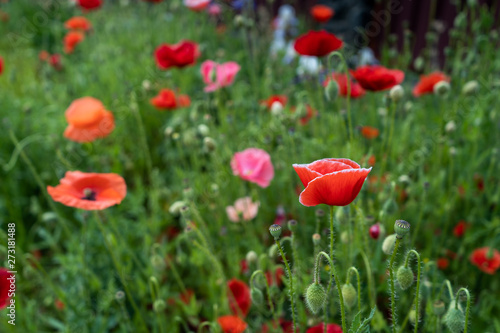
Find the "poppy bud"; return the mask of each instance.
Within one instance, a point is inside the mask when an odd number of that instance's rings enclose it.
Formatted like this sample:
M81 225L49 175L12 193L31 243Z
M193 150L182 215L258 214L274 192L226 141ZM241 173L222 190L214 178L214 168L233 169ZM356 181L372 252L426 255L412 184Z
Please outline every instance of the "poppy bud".
M340 235L340 239L342 243L346 244L349 243L352 238L350 236L349 238L349 233L346 231L342 231Z
M382 249L384 253L388 255L392 254L394 247L396 239L396 235L395 234L391 234L385 238L382 245Z
M211 138L209 137L205 137L203 141L203 144L206 151L211 152L215 150L216 149L216 145L215 141Z
M404 105L404 110L407 112L411 111L413 107L413 102L409 101L407 101Z
M197 127L199 133L204 137L208 136L208 135L210 131L208 126L204 124L202 124L198 125L198 129Z
M445 126L445 131L448 132L452 132L456 130L456 125L454 121L452 120L448 122Z
M273 239L278 240L281 234L282 230L281 226L277 224L274 224L269 227L270 234L275 238Z
M154 269L158 271L160 271L164 269L166 265L164 260L160 255L156 254L154 254L150 259L151 264Z
M409 321L413 326L416 322L416 313L415 309L411 309L409 313Z
M153 307L154 311L158 313L164 311L166 307L166 305L165 301L158 299L154 302Z
M174 131L174 128L173 128L169 126L170 127L166 127L164 133L166 137L167 135L167 137L172 135Z
M245 20L243 16L241 15L236 15L233 20L234 24L237 28L240 28L244 26L245 22Z
M388 112L386 108L381 107L380 106L377 110L378 115L382 117L388 116L387 115Z
M410 232L410 223L406 221L402 220L396 220L394 227L395 228L395 232L397 236L397 238L401 239L405 237L404 236Z
M369 228L369 234L372 239L378 239L380 234L380 225L381 224L377 223L373 225Z
M310 311L314 314L318 313L323 306L326 300L326 292L324 288L321 284L314 282L307 288L305 296L306 304Z
M319 245L320 241L321 241L321 237L320 234L316 233L315 234L314 233L312 237L313 241L314 246L315 245Z
M151 82L149 80L145 80L142 82L142 86L145 91L147 91L151 89Z
M120 291L117 291L115 295L115 299L119 302L123 302L125 298L125 293L123 291L119 290Z
M283 105L281 102L277 101L276 101L272 103L270 110L272 115L275 116L281 115L283 112Z
M419 72L423 70L424 64L424 59L420 56L416 58L414 62L414 66L417 72Z
M351 283L347 283L342 286L342 295L344 300L344 304L348 307L351 308L356 304L357 300L357 294L356 290L352 284Z
M264 300L264 298L263 294L260 289L255 288L251 288L250 295L253 303L257 304L255 305L259 305L263 304Z
M408 267L402 266L398 269L397 274L397 279L401 289L405 290L409 288L413 283L414 279L414 275L412 270Z
M176 216L180 215L182 207L183 207L187 204L183 201L176 201L170 206L169 211L172 215Z
M295 116L298 119L302 118L307 116L307 111L306 107L304 103L300 103L296 109Z
M393 102L397 102L401 100L404 96L404 90L402 86L401 85L397 85L393 87L392 87L389 93L389 95Z
M445 324L452 333L461 333L465 327L465 317L463 313L460 309L456 309L454 305L450 304L450 307L443 319Z
M436 316L440 317L444 314L445 310L445 306L444 302L438 300L433 303L433 311Z
M462 93L467 96L475 94L479 89L479 85L477 81L475 80L473 80L466 83L465 84L462 89Z
M292 232L296 232L298 227L298 224L296 220L289 220L288 223L288 227Z
M437 83L436 83L433 88L434 94L440 97L445 97L449 92L451 88L449 83L446 81L441 81Z
M325 95L328 101L334 101L338 96L339 92L339 88L338 84L335 79L330 79L328 82L326 87L325 88Z
M270 258L274 258L278 255L277 254L278 249L276 244L273 244L269 249L268 253Z
M254 251L249 251L246 256L246 260L249 264L252 263L256 263L258 259L257 253Z

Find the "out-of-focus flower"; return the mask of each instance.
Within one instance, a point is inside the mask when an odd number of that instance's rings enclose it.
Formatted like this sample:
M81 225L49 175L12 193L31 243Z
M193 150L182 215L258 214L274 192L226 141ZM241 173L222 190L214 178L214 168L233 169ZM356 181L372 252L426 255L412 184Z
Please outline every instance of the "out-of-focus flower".
M313 117L317 115L317 111L307 104L303 105L304 108L302 114L299 115L300 118L298 119L301 125L306 125ZM297 110L298 109L300 110L300 106L299 108L296 108L295 107L290 110L295 113Z
M217 319L217 321L221 327L223 333L242 333L246 330L247 326L247 324L241 319L237 316L233 316L227 315L229 316L222 316Z
M66 29L71 30L75 30L88 31L93 28L92 27L91 23L84 17L80 16L75 16L66 21L64 25Z
M203 10L210 4L211 0L184 0L184 5L190 9L190 10L198 12Z
M478 249L474 250L470 257L471 263L476 266L482 271L488 274L494 274L500 267L500 251L488 247L478 248Z
M85 35L82 32L78 31L70 31L65 35L64 40L64 52L68 54L73 53L75 47L81 42L85 39Z
M232 313L237 316L241 315L245 318L248 313L251 305L250 289L246 283L234 278L228 281L227 285L229 289L229 296L228 294L230 308Z
M210 60L207 60L201 64L201 73L206 86L204 90L206 92L212 92L219 89L219 88L231 85L240 69L240 66L235 62L228 62L220 64Z
M279 320L279 324L282 330L282 333L293 333L293 323L292 321L288 321L281 318ZM261 329L261 333L269 333L269 328L267 324L263 324L263 325ZM277 323L273 321L271 324L272 324L272 327L277 328Z
M150 102L154 107L160 110L173 110L182 107L186 107L190 105L190 101L189 96L185 95L176 95L174 91L169 89L161 89L157 96L153 97Z
M300 195L299 202L306 206L315 206L323 203L332 206L345 206L349 204L356 198L360 191L363 184L371 169L360 168L359 164L351 160L347 159L325 158L327 159L318 160L308 164L292 164L305 188Z
M322 323L315 326L308 329L307 329L306 333L323 333L324 331L324 323ZM342 333L342 329L339 325L333 324L327 324L327 333Z
M226 206L226 212L229 219L233 222L240 222L241 220L248 221L252 220L257 214L260 203L256 202L254 203L250 197L245 197L236 200L233 206Z
M0 268L0 310L6 307L9 299L9 293L11 282L7 279L11 277L11 275L6 268Z
M438 258L436 262L438 269L442 270L446 270L448 268L449 264L449 260L446 258Z
M332 52L341 48L343 44L342 40L338 39L334 34L329 33L324 30L319 31L311 31L298 37L295 42L294 47L295 51L300 54L305 56L309 56L322 57L327 55Z
M60 184L55 187L47 186L47 190L52 199L67 206L88 210L101 210L120 203L125 198L127 190L126 183L122 177L113 173L86 173L78 171L67 171L65 177L60 180Z
M380 224L378 223L374 224L369 228L369 234L372 239L378 239L380 234Z
M273 275L271 271L267 271L265 274L267 282L269 285L270 286L276 285L276 286L280 287L282 283L282 277L283 277L285 273L282 267L277 267Z
M273 107L274 103L280 103L282 108L285 106L288 100L288 97L285 95L272 95L267 99L263 101L261 101L261 104L264 105L271 111L272 107Z
M38 57L40 61L47 61L49 59L50 55L50 53L45 50L41 50L43 51L40 51Z
M59 54L53 54L49 57L48 61L51 66L56 70L58 71L62 70L61 57L61 55Z
M419 82L414 87L412 92L415 97L418 97L424 94L430 94L434 92L434 88L436 84L442 81L449 82L450 78L441 72L434 72L427 75L422 75Z
M369 126L363 126L361 129L361 135L367 139L374 139L378 137L379 135L379 131L377 128Z
M376 91L381 91L389 89L401 83L404 79L405 75L403 71L398 70L388 69L382 66L362 66L351 72L353 76L365 90Z
M161 69L166 70L172 67L176 67L181 68L194 64L200 55L198 44L188 40L184 40L176 44L171 45L167 44L162 44L156 48L155 53L155 58L157 66Z
M331 8L325 5L316 5L311 8L310 13L311 15L317 22L322 23L328 22L333 16L335 11Z
M56 299L54 303L55 307L59 310L64 310L65 306L64 301L63 303L60 299Z
M297 69L297 75L301 76L308 75L318 75L321 69L321 63L318 57L312 56L301 56L299 59L299 63Z
M219 4L215 3L209 5L207 9L208 13L213 16L217 16L221 14L221 6Z
M93 10L99 8L102 4L102 0L77 0L79 5L82 9L91 10Z
M453 234L458 238L462 237L465 233L466 230L469 226L467 222L462 220L461 219L455 226L453 230Z
M92 97L85 97L74 100L65 112L65 117L68 122L68 126L64 132L64 136L69 139L78 142L90 142L98 138L102 138L108 136L113 130L115 126L114 122L114 118L111 112L106 110L103 104L98 100Z
M270 155L262 149L254 148L249 148L243 151L235 153L231 161L231 167L234 175L236 175L245 180L255 183L263 188L268 187L274 176L274 169L271 160Z
M343 97L347 97L348 93L348 86L347 75L342 73L333 73L331 76L327 77L323 83L323 87L327 87L328 83L333 79L337 83L339 90L339 95ZM349 78L350 92L350 98L359 98L365 95L365 91L359 83L355 82Z

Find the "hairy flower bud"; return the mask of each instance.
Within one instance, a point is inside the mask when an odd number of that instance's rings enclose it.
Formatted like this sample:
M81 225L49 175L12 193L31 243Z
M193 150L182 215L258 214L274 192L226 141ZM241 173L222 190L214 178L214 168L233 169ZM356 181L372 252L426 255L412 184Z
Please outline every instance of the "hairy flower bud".
M262 292L258 289L254 287L252 287L250 293L253 304L259 305L263 304L264 300L264 297Z
M408 267L402 266L398 269L397 274L397 280L401 288L401 289L405 290L409 288L413 283L414 279L413 271Z
M402 86L401 85L397 85L393 87L392 87L389 93L389 95L393 102L397 102L401 100L404 96L404 90Z
M330 79L328 82L326 87L325 88L325 95L328 101L334 101L338 96L339 92L339 88L338 84L335 79Z
M410 223L406 221L402 220L396 220L394 227L397 238L401 239L405 237L404 236L410 232Z
M326 292L324 288L321 284L314 282L307 289L305 295L306 304L313 314L318 313L323 306L326 300Z
M465 327L465 317L463 313L460 309L456 309L455 306L450 305L450 307L443 319L443 320L445 324L452 333L461 333Z
M384 253L388 255L392 254L394 247L396 239L396 235L395 234L391 234L385 238L382 244L382 249Z
M154 302L153 307L154 311L158 313L164 311L166 309L166 305L165 301L161 300L162 299L158 299Z
M270 234L275 238L273 239L278 240L281 234L282 230L281 226L277 224L274 224L269 227Z
M256 263L258 259L257 253L254 251L249 251L246 255L246 260L249 264L252 263Z
M356 290L352 284L351 283L347 283L342 286L342 295L344 300L344 304L348 307L351 308L356 304L357 300L357 294Z
M436 316L441 317L445 312L445 303L439 300L433 303L433 311Z

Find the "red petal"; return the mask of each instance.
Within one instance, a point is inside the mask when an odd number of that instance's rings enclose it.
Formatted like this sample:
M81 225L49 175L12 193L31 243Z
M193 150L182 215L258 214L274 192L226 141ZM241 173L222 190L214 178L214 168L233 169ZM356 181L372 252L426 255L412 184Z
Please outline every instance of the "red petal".
M309 182L318 177L322 175L321 174L315 171L313 171L308 168L308 164L293 164L293 167L297 173L300 179L304 186L304 187L308 187Z

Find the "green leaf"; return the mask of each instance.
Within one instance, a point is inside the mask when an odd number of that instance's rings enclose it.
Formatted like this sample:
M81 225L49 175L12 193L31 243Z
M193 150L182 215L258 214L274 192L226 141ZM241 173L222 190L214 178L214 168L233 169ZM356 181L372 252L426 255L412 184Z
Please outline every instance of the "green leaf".
M369 316L366 318L361 322L361 316L362 312L361 311L356 314L354 318L351 326L348 332L349 333L369 333L370 331L369 325L375 313L376 307L374 307L371 311Z

